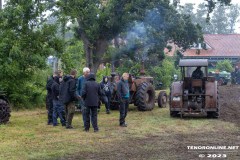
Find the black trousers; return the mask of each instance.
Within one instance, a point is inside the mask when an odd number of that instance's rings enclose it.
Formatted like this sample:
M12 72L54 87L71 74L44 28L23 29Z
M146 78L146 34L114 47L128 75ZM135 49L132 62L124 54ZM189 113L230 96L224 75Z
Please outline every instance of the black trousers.
M110 110L111 96L111 95L108 95L106 96L108 101L107 100L107 104L106 102L105 104L106 111L108 111Z
M92 125L94 129L94 130L98 130L97 115L97 110L98 106L87 106L86 109L85 116L86 120L85 118L85 125L84 123L85 129L85 130L89 130L90 126L90 119L92 124ZM91 119L90 117L91 115Z
M127 115L129 104L129 100L127 99L123 99L122 103L121 101L120 104L120 108L119 109L120 113L120 117L119 122L120 120L120 125L125 124L125 119Z
M49 98L47 98L46 102L46 106L48 113L48 124L54 123L53 122L53 100Z

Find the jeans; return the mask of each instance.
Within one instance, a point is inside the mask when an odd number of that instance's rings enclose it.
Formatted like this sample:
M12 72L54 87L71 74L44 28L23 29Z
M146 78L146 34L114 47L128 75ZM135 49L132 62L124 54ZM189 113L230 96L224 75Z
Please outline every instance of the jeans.
M85 127L86 118L86 114L85 111L86 113L86 108L85 103L83 99L80 99L79 103L80 101L80 103L82 115L84 127Z
M125 119L127 115L129 104L129 100L127 99L123 99L120 103L120 108L119 109L120 113L120 117L119 122L120 120L120 125L121 125L125 124Z
M86 120L84 125L85 129L85 130L89 130L90 126L90 118L91 120L92 125L94 129L94 130L98 130L97 117L97 106L88 106L87 105L85 114L86 116Z
M64 104L58 100L53 100L53 124L54 126L57 125L57 119L59 116L62 125L65 125L66 121L65 123L65 119L63 113L64 108Z
M73 102L71 102L65 106L66 120L66 127L72 127L72 122L75 110L75 103Z

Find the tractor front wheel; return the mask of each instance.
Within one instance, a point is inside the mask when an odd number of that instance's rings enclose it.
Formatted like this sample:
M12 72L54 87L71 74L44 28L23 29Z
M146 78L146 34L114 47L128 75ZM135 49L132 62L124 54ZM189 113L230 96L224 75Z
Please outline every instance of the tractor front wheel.
M164 91L160 91L159 95L158 96L158 107L162 108L165 107L166 107L167 103L167 93Z
M11 111L9 105L5 100L1 99L0 100L0 124L6 124L8 122L11 115L10 114Z

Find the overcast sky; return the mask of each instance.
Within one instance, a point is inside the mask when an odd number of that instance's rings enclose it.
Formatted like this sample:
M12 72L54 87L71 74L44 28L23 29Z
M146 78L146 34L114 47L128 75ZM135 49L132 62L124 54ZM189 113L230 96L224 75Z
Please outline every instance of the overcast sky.
M206 4L206 1L202 0L180 0L180 2L183 6L185 3L192 3L196 4L196 6L200 3L205 2ZM235 28L235 32L240 33L240 22L237 22ZM239 4L240 6L240 0L231 0L231 3L234 4Z
M181 4L188 3L193 3L198 4L203 2L207 2L203 0L180 0ZM236 3L240 4L240 0L231 0L231 3L236 4Z

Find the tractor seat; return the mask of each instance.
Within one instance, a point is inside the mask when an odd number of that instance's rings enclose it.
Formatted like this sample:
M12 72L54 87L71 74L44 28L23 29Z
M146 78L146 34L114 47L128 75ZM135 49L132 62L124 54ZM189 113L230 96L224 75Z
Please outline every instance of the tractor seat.
M202 88L203 83L202 85L202 79L192 79L192 87L195 88L193 87L198 87Z

